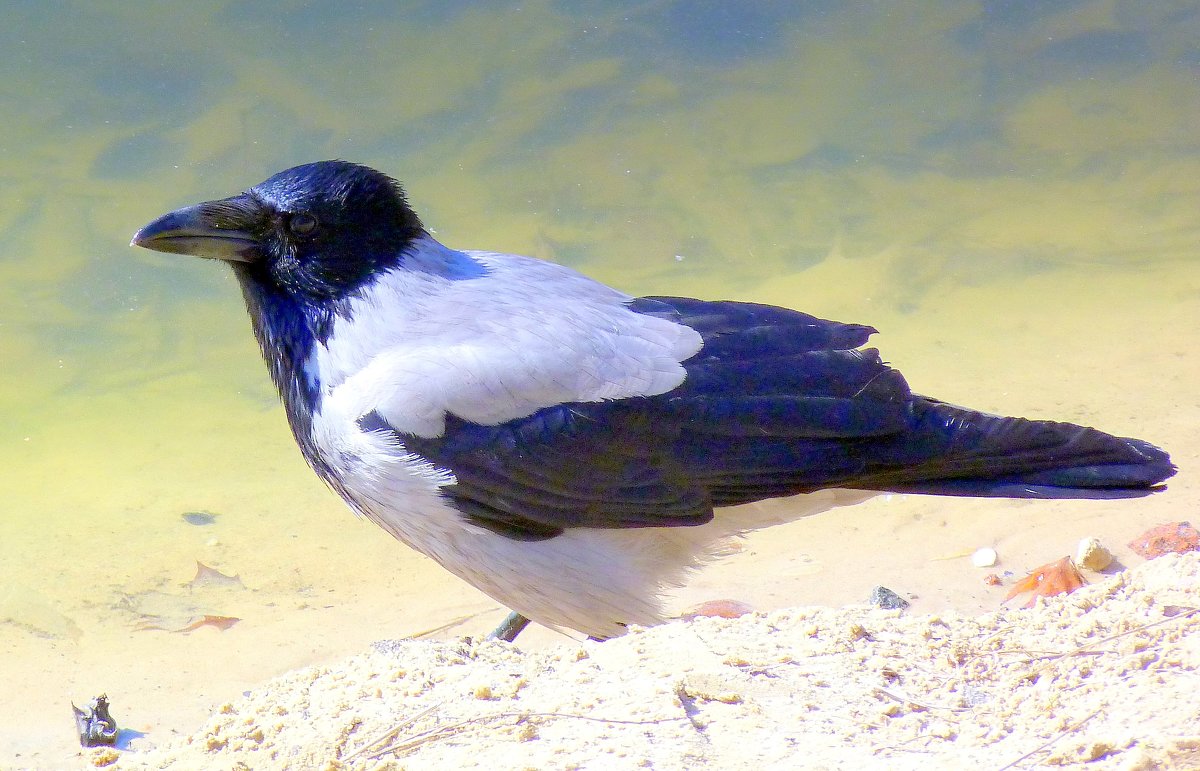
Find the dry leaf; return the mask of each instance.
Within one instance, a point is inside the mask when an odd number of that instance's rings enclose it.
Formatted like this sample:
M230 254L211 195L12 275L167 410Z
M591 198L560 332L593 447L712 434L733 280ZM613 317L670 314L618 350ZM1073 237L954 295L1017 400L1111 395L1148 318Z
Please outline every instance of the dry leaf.
M204 626L212 626L221 631L225 631L242 619L234 617L206 614L195 618L184 627L172 631L179 633L189 633Z
M238 574L232 575L225 574L216 569L197 561L196 575L187 585L190 589L204 586L244 586Z
M1033 593L1024 607L1029 608L1033 607L1038 597L1047 597L1071 592L1083 586L1085 582L1069 556L1066 556L1057 561L1045 564L1033 570L1030 575L1016 583L1006 597L1005 603L1020 594L1027 592Z

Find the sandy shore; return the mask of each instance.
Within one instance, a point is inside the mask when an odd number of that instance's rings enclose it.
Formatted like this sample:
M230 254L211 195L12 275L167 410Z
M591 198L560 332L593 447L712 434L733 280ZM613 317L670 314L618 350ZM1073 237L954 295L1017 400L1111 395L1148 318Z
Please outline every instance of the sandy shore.
M571 641L531 651L495 642L387 640L339 664L298 669L220 707L198 730L168 746L119 754L94 749L87 758L98 765L117 756L116 768L291 769L456 768L776 768L995 768L1085 765L1090 769L1200 768L1200 722L1195 707L1200 680L1200 553L1166 556L1027 609L1009 608L979 616L884 611L863 606L794 608L742 617L675 622L607 642Z

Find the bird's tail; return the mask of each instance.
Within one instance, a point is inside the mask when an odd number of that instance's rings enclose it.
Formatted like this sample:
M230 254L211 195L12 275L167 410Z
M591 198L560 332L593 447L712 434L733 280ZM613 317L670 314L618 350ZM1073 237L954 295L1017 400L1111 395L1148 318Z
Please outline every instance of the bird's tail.
M1137 439L1116 437L1088 427L1068 423L995 416L917 396L914 403L912 428L901 436L873 448L871 471L852 485L857 488L928 494L991 497L1041 498L1115 498L1145 495L1177 471L1166 452L1147 442Z

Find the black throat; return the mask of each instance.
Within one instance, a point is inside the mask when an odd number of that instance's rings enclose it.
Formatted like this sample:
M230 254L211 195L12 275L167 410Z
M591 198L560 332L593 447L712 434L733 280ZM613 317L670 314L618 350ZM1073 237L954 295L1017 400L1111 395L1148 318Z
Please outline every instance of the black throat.
M305 368L317 344L325 342L331 333L335 319L340 313L344 315L349 302L348 297L339 300L307 298L285 291L256 275L255 266L235 262L232 266L239 281L255 335L273 381L281 398L292 432L307 461L324 477L327 471L312 441L311 430L313 415L320 411L322 394L315 372L310 375Z

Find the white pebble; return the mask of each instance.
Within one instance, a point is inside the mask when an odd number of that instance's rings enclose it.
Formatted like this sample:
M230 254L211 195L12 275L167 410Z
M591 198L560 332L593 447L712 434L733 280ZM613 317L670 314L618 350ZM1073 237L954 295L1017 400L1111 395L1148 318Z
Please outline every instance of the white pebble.
M990 547L983 547L974 552L971 557L971 561L974 566L981 568L992 567L997 563L998 557L996 550Z
M1084 568L1095 571L1102 571L1112 563L1114 558L1111 552L1095 537L1087 537L1080 541L1077 549L1075 562Z

